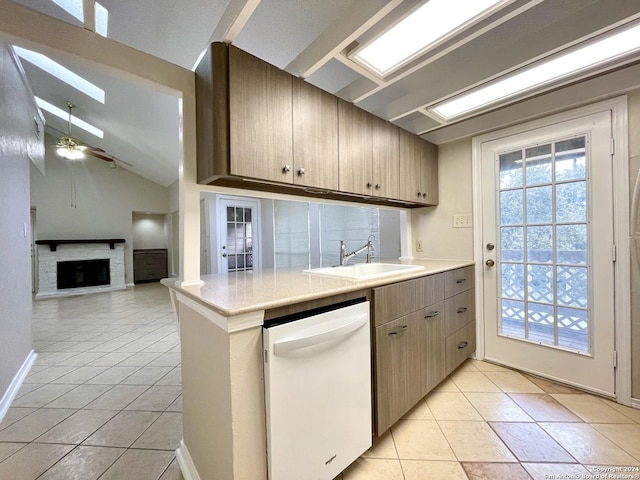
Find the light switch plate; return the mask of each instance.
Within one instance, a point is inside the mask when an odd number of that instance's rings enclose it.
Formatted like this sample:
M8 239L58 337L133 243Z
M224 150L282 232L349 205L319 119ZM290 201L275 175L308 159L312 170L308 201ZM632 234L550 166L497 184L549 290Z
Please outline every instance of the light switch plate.
M453 228L472 228L472 214L460 214L458 215L453 215Z

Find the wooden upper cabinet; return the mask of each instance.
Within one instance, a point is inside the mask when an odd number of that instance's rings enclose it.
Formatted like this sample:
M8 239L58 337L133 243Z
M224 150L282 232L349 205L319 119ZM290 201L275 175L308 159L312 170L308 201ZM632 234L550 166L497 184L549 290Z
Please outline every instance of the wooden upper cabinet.
M293 78L293 184L309 186L332 190L338 190L338 128L337 98L330 94L298 78Z
M400 199L409 201L422 203L426 205L438 205L438 170L437 147L415 135L400 129L400 144L399 148L400 156Z
M400 173L399 152L399 128L375 116L372 119L372 161L373 195L384 198L391 198L395 199L399 198L399 177Z
M338 100L339 150L339 189L343 192L362 194L371 194L373 189L372 166L372 116L367 112L343 100Z
M232 158L231 165L231 174L289 183L293 182L292 78L289 74L230 45L229 50L229 141Z

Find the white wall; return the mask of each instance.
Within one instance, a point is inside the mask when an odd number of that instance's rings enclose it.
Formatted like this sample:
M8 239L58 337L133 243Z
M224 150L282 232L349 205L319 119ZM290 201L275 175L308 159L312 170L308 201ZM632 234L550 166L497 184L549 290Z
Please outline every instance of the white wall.
M50 145L55 145L56 138L47 136L46 175L42 175L37 169L31 167L31 203L36 209L37 222L36 239L52 239L125 238L125 283L133 284L132 248L133 244L132 212L145 211L169 213L169 189L161 186L122 168L111 169L109 163L91 157L75 162L65 160L57 156Z
M472 175L471 142L470 138L438 146L439 186L439 205L435 207L429 207L411 210L411 222L412 244L409 249L413 256L419 258L462 259L469 260L473 259L473 228L453 228L453 214L472 214ZM416 240L422 240L424 252L416 252Z
M32 349L31 319L32 307L31 284L29 174L30 163L29 154L36 162L43 159L43 144L35 136L34 118L40 118L30 87L20 72L15 56L7 45L0 43L0 206L0 311L0 399L4 396Z
M136 213L134 212L132 216L132 241L133 249L157 249L168 248L168 230L166 224L166 214L158 214Z

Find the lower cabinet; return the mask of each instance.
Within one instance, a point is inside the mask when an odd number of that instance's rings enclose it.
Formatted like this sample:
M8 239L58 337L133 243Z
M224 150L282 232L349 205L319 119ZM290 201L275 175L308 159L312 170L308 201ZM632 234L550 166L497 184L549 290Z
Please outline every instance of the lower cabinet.
M444 287L446 278L452 276L451 272L446 272L373 289L373 306L375 331L374 340L375 394L375 429L377 436L381 435L412 408L415 404L444 379L475 351L475 297L472 283L466 281L467 289L450 289L448 299ZM473 276L473 267L466 267L465 274ZM401 313L401 317L393 319L392 314ZM398 296L399 288L403 294Z
M134 283L140 283L153 281L157 281L168 276L167 249L135 249L133 253Z

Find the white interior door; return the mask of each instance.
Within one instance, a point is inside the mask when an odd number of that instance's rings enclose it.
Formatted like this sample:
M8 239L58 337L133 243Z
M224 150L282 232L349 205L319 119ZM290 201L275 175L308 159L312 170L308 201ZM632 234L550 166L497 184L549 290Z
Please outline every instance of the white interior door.
M486 142L481 147L484 292L485 359L611 396L615 393L614 342L614 261L611 132L611 113L603 112Z
M249 271L259 268L260 263L259 238L259 202L255 200L230 197L218 197L218 206L219 257L218 266L218 272L226 272Z

